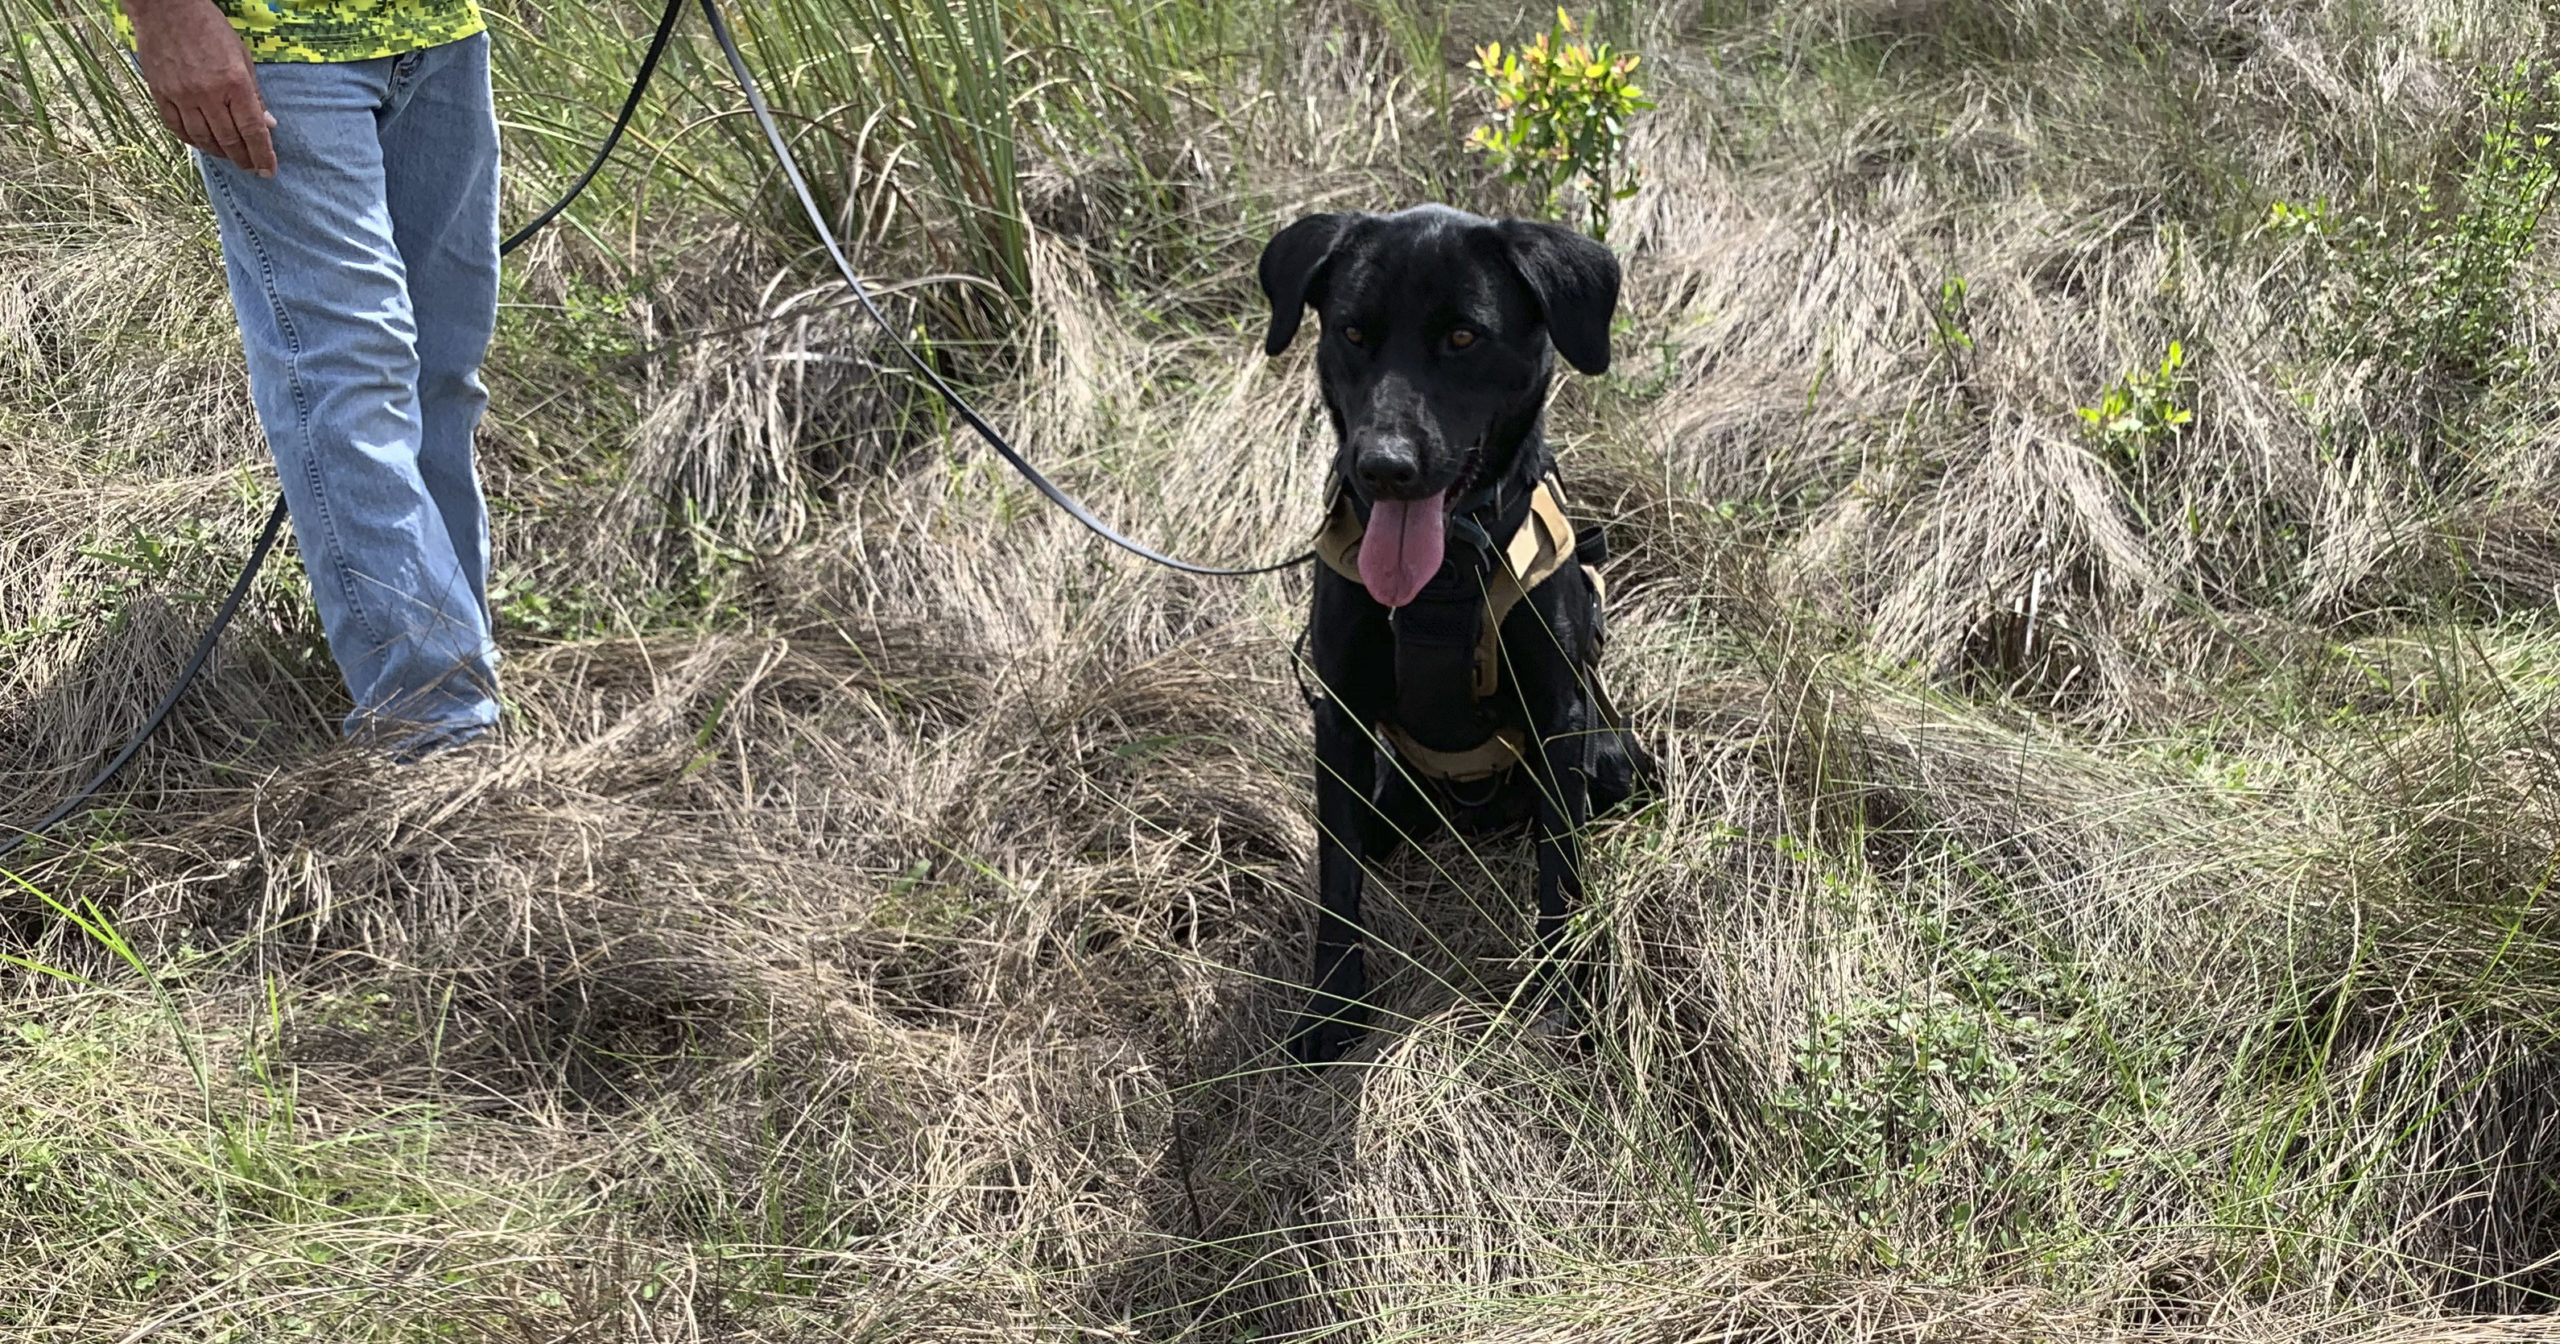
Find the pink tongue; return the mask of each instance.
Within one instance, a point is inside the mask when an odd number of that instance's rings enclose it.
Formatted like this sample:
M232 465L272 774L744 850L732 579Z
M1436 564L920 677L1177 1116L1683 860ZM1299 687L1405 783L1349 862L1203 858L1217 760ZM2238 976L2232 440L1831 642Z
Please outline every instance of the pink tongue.
M1443 494L1416 501L1381 500L1374 502L1359 552L1358 565L1362 579L1372 598L1393 609L1409 604L1442 565L1445 541Z

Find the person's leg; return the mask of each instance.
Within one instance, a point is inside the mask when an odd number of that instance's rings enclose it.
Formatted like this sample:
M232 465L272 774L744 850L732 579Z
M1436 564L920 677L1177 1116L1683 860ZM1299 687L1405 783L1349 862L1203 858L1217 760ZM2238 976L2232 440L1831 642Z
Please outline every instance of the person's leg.
M408 750L468 739L496 719L487 619L421 474L420 362L407 273L392 233L379 128L397 58L363 62L261 65L261 91L274 117L278 172L264 180L219 160L197 159L215 209L259 415L276 459L325 632L355 701L347 732Z
M489 558L486 504L474 465L473 434L488 399L478 372L494 330L498 292L498 131L491 90L486 34L415 52L412 64L395 67L390 110L383 116L381 138L387 196L397 246L407 270L416 323L421 421L419 472L440 513L466 581L485 612Z

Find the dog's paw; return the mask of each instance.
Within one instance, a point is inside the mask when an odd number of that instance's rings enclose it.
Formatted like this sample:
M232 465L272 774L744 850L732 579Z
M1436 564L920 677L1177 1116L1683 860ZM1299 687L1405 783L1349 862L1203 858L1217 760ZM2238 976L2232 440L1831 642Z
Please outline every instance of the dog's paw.
M1556 1045L1566 1045L1578 1041L1585 1027L1581 1014L1562 1002L1551 1000L1538 1007L1527 1025L1531 1035Z
M1324 1064L1339 1058L1348 1044L1366 1032L1369 1022L1364 947L1356 944L1319 949L1310 1000L1292 1027L1286 1043L1291 1055L1303 1064Z
M1536 970L1528 995L1533 1030L1550 1037L1576 1037L1589 1030L1598 1016L1593 976L1588 965L1550 962Z
M1319 992L1298 1017L1288 1038L1287 1047L1292 1057L1302 1065L1316 1066L1335 1062L1369 1027L1369 1009L1365 1003Z

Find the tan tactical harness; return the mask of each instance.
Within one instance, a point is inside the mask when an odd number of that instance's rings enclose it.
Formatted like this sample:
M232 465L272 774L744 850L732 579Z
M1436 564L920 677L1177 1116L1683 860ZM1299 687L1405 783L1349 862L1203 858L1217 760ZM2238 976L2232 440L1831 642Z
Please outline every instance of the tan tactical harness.
M1495 569L1485 593L1485 618L1474 655L1471 692L1477 702L1492 697L1499 688L1502 658L1500 628L1510 609L1557 572L1576 546L1573 530L1550 483L1542 480L1534 489L1527 515L1510 537L1496 540L1495 550L1504 562ZM1424 746L1397 724L1375 724L1378 734L1419 774L1454 783L1475 782L1507 771L1525 758L1526 743L1519 729L1505 724L1483 743L1465 751L1441 751ZM1348 493L1337 489L1328 519L1314 540L1314 551L1329 568L1355 583L1362 583L1357 560L1365 528ZM1596 602L1600 592L1600 576L1587 571Z

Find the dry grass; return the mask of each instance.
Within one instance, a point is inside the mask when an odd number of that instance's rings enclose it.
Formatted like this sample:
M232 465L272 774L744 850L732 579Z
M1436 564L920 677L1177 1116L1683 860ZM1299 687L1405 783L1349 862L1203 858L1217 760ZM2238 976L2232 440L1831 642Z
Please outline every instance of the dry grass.
M2552 38L2534 9L1936 3L1626 14L1664 108L1638 127L1651 184L1620 217L1631 282L1620 374L1564 393L1556 418L1578 507L1613 524L1612 686L1665 758L1663 795L1597 832L1579 940L1609 991L1596 1029L1559 1041L1518 1014L1528 863L1512 845L1436 844L1374 888L1380 1027L1344 1067L1311 1076L1275 1050L1303 964L1314 838L1305 727L1288 666L1304 578L1198 582L1104 552L871 364L867 335L738 225L684 215L616 255L561 234L518 269L488 449L512 642L503 745L401 771L328 745L336 689L292 572L278 573L123 802L25 864L5 950L83 976L10 981L0 1078L0 1338L1244 1340L2518 1340L2547 1338L2560 1235L2560 944L2545 903L2558 820L2551 261L2523 254L2505 373L2467 381L2345 354L2317 247L2260 227L2271 199L2377 209L2413 178L2458 185L2481 135L2471 89ZM0 222L0 816L35 811L138 720L265 506L207 223L149 161L9 155ZM1179 256L1216 265L1140 283L1109 232L1110 162L1033 166L1030 302L1009 356L974 355L999 418L1113 518L1183 554L1263 558L1298 542L1322 492L1305 366L1261 359L1243 266L1260 231L1305 203L1394 204L1446 171L1422 81L1372 14L1325 9L1241 87L1198 96ZM2177 339L2193 353L2187 431L2130 449L2092 439L2074 413ZM151 979L84 939L33 891L111 915ZM1511 34L1510 15L1456 11L1449 43Z

